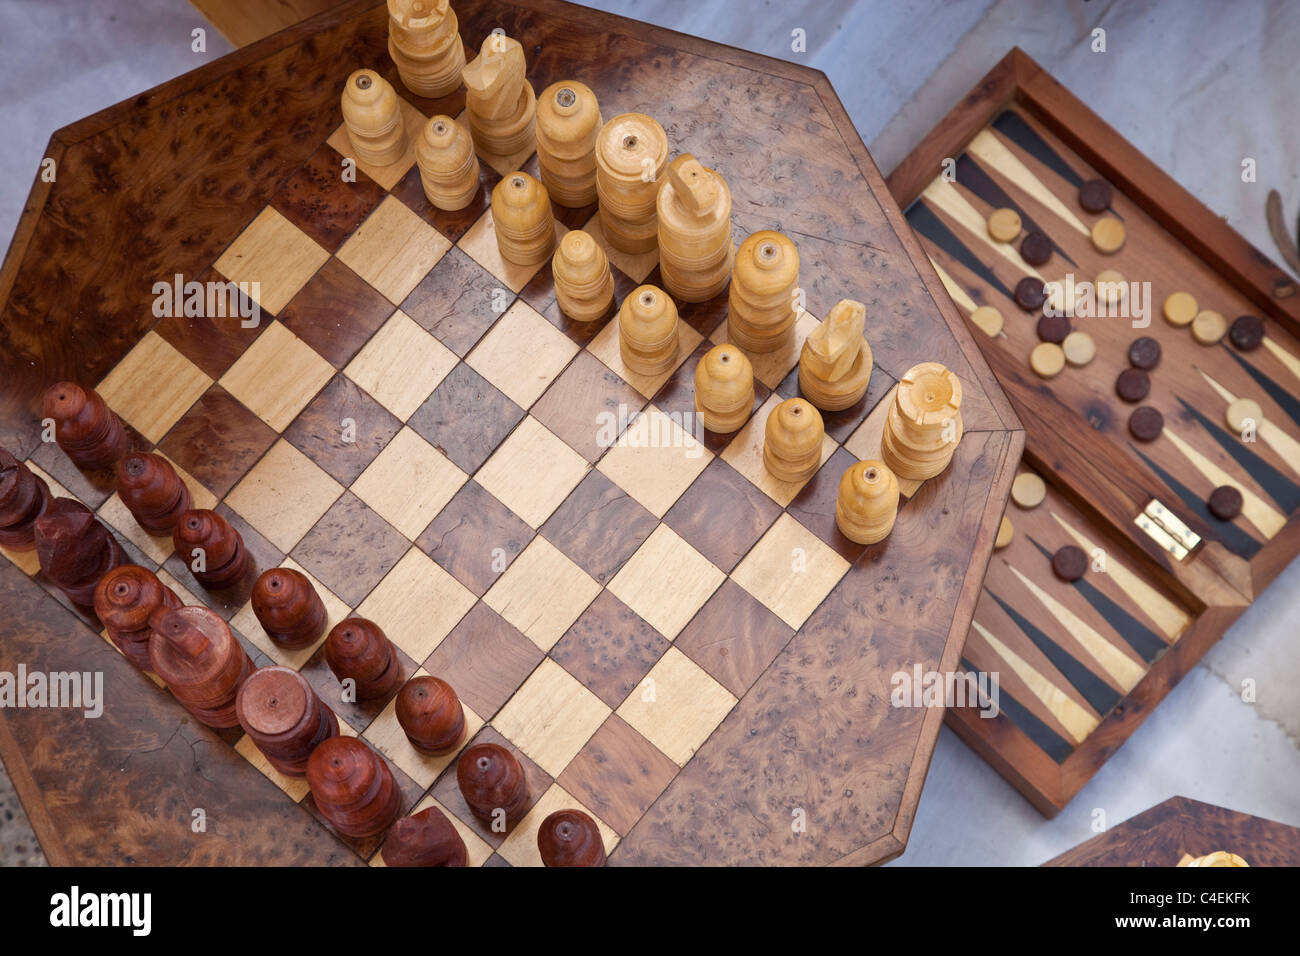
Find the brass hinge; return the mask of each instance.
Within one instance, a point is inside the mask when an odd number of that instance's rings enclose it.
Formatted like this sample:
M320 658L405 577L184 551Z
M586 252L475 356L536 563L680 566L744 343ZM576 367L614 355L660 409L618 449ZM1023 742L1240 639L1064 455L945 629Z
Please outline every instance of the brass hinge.
M1180 561L1184 559L1200 544L1202 539L1158 500L1152 499L1135 521L1160 547Z

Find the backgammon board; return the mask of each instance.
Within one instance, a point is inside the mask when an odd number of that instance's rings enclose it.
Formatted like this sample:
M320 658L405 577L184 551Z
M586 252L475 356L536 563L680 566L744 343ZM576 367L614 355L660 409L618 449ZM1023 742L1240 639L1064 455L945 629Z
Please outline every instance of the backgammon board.
M349 144L338 112L341 87L354 68L373 66L396 86L413 129L435 114L459 115L464 93L427 101L404 90L386 51L386 8L368 1L348 4L55 134L56 183L38 182L3 271L3 442L62 494L82 499L115 533L134 561L156 571L185 600L221 614L257 662L293 666L337 712L343 733L360 736L387 760L408 811L438 805L460 831L476 865L537 863L536 826L554 808L580 808L598 820L611 863L875 863L902 852L941 719L940 709L890 707L891 675L955 667L1021 445L1019 427L823 75L551 0L455 3L467 49L498 27L523 43L534 89L574 76L595 90L605 116L641 110L661 121L676 152L691 152L725 175L733 194L736 238L774 226L798 241L807 306L794 347L755 358L756 412L735 436L684 431L697 357L726 336L726 296L683 308L676 367L651 378L623 366L613 323L572 324L557 309L549 265L521 270L499 256L488 197L503 174L538 170L533 151L482 165L482 186L468 209L446 214L428 204L413 159L340 178ZM51 860L58 862L374 862L380 841L338 838L320 818L304 780L277 774L246 737L207 731L96 636L100 624L62 599L26 553L0 572L8 616L0 666L105 671L111 699L96 722L51 710L6 712L0 746ZM104 475L82 473L39 434L40 390L64 378L95 386L128 426L133 443L171 459L202 507L213 507L241 533L259 568L290 566L310 575L333 623L353 613L376 621L397 645L404 672L440 675L460 692L472 742L500 742L524 764L531 810L510 834L492 833L469 813L455 781L455 755L427 758L408 745L389 700L347 704L319 646L287 652L262 632L245 588L206 590L167 540L142 533ZM944 362L962 381L965 434L945 474L910 485L891 538L870 548L852 544L835 530L835 488L848 463L878 454L886 402L899 376L919 360ZM798 343L837 300L864 300L876 366L865 399L827 418L822 470L802 486L773 481L762 466L763 422L774 405L797 392ZM153 284L183 278L258 282L262 322L152 314ZM659 278L656 256L611 253L618 294ZM594 210L555 207L559 229L601 231ZM603 414L630 440L599 439ZM200 835L190 825L199 807L210 823Z
M984 720L968 708L949 711L950 725L1048 816L1061 809L1229 625L1300 551L1300 300L1295 283L1135 150L1019 50L1012 51L890 177L888 182L1026 427L1025 488L1044 480L1047 489L1007 508L1010 542L994 555L963 657L966 669L1000 675L1001 716ZM1126 281L1130 309L1077 309L1054 329L1023 286L1093 282L1108 269ZM999 208L1015 211L1023 227L1011 242L995 240L986 218ZM1053 573L1053 558L1065 547L1079 549L1081 575ZM1241 505L1235 517L1209 500L1221 486L1234 489ZM1088 201L1082 187L1097 179L1112 187L1109 202ZM1047 235L1046 247L1025 252L1021 236L1034 230ZM1032 367L1054 349L1060 353L1054 366ZM1114 252L1105 231L1127 237ZM1069 332L1064 349L1043 344Z

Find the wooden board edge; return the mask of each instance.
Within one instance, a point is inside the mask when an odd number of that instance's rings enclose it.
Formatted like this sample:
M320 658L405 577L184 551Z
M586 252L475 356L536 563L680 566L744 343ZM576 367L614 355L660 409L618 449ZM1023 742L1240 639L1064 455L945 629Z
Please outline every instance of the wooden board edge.
M7 303L19 270L36 227L54 184L42 179L41 166L45 159L53 159L55 164L55 176L66 152L67 144L61 131L57 131L50 137L43 155L14 233L7 248L0 270L0 303Z
M43 853L51 866L66 866L71 864L71 856L55 824L33 775L12 732L8 726L2 710L0 710L0 760L8 774Z

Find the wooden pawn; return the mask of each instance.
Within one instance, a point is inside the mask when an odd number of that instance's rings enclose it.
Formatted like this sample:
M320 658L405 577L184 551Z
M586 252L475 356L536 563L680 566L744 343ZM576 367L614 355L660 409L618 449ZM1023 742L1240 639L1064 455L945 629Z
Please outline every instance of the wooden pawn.
M838 487L836 506L836 524L842 534L850 540L860 544L874 544L888 536L894 525L898 511L899 487L895 475L883 461L867 460L855 463L846 470Z
M450 117L442 114L433 117L424 125L416 144L416 159L425 195L436 208L448 211L463 210L473 199L480 188L480 166L469 131Z
M802 394L817 407L825 411L838 411L856 404L866 393L873 367L872 351L863 333L865 324L865 304L846 299L835 305L828 316L809 335L802 348L799 363L799 383Z
M461 71L467 63L464 47L459 34L457 16L447 0L387 0L389 34L388 49L404 86L418 96L434 99L449 95L461 85Z
M260 575L253 587L251 601L256 617L269 637L277 644L288 649L300 649L311 645L320 637L326 622L326 610L322 600L309 579L302 573L291 568L280 567L267 570Z
M491 203L494 229L500 253L507 261L523 266L536 265L551 256L555 246L555 223L546 187L527 173L517 171L502 179L493 190Z
M441 679L430 676L417 676L407 683L398 694L395 705L395 713L400 725L414 749L432 756L438 756L453 752L464 737L465 722L463 706L451 686Z
M383 833L402 813L402 795L386 762L361 738L340 735L325 740L312 752L307 765L307 781L318 810L341 835L362 839Z
M153 670L149 652L149 643L153 633L153 624L169 611L181 607L183 603L173 590L162 583L154 573L138 565L126 564L111 570L101 578L95 590L93 604L96 615L104 626L108 637L130 662L143 671Z
M233 585L244 577L251 565L251 559L240 534L216 511L195 508L181 515L173 531L173 546L198 582L210 588L223 588Z
M192 507L191 493L170 462L159 455L150 453L132 453L119 461L117 468L118 495L140 526L149 534L170 536L180 516Z
M747 352L763 353L781 350L792 341L797 314L799 256L793 241L779 232L764 229L751 235L743 241L737 253L729 297L728 338Z
M679 346L679 314L674 302L664 291L652 285L642 285L623 299L618 316L618 328L621 357L625 366L634 373L652 377L663 373L674 367Z
M668 165L666 178L657 196L658 241L661 272L665 287L675 298L688 302L704 302L721 293L728 283L734 264L736 249L731 232L731 193L725 179L715 171L703 166L692 154L681 154Z
M537 834L539 853L546 867L599 867L606 865L606 854L602 835L594 819L587 814L575 809L562 809L552 813L543 820Z
M538 159L542 181L546 186L553 201L562 206L576 208L591 205L597 201L595 147L603 121L594 92L584 84L570 80L554 83L545 89L538 100L536 119Z
M939 363L920 363L907 371L899 382L887 416L881 444L881 458L900 479L924 480L937 476L947 467L963 434L961 411L962 387L956 375Z
M602 318L610 311L614 296L614 282L607 254L588 232L572 229L560 239L552 261L552 271L557 302L562 312L574 322L592 322Z
M669 146L667 136L661 125L650 116L640 113L625 113L611 118L599 131L595 152L600 222L605 239L614 248L629 255L655 250L658 241L657 196L668 164Z
M820 468L824 429L820 412L806 400L797 397L784 400L770 413L765 424L765 436L763 455L765 467L778 480L795 483L805 482Z
M537 106L534 88L525 78L526 62L522 46L518 41L503 34L491 33L484 39L479 55L462 69L462 78L466 87L466 105L468 124L475 144L480 151L491 156L509 157L535 142L535 125Z
M325 640L325 661L340 682L349 679L354 681L357 700L384 699L395 690L403 677L402 666L395 646L378 625L364 618L347 618L334 626Z
M751 362L740 349L729 343L713 346L697 363L694 378L694 404L703 421L704 427L713 432L726 434L736 431L745 423L752 411L755 398L754 376Z
M352 73L345 84L341 99L342 112L345 126L356 159L372 166L386 166L397 162L406 152L408 141L399 98L391 84L374 70L362 68Z
M60 447L74 464L86 471L113 466L126 452L129 441L121 422L95 390L82 387L70 382L59 382L47 388L43 396L43 416L54 421L54 437Z

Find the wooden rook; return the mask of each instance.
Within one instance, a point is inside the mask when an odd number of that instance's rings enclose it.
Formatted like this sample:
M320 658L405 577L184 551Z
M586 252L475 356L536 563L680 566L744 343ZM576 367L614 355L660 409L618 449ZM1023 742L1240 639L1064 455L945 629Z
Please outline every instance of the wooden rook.
M962 387L958 377L940 363L917 364L906 372L896 388L894 400L889 409L881 445L882 459L900 479L923 480L938 476L948 465L963 434L961 413Z
M642 285L626 296L621 305L618 317L618 328L621 356L626 367L636 374L653 377L674 368L679 346L679 314L674 302L664 291L652 285Z
M142 671L152 671L149 648L154 621L160 621L167 612L181 607L183 603L173 590L163 584L153 572L139 565L125 564L110 571L101 578L95 590L93 604L96 615L105 627L108 637L127 659Z
M364 618L348 618L335 625L327 636L325 644L325 661L340 682L350 679L354 682L356 700L385 699L396 690L403 677L402 668L395 646L378 625Z
M326 740L339 735L339 724L336 716L298 672L289 667L273 666L255 670L239 688L235 704L239 724L273 767L283 774L300 777L306 774L309 759L315 748Z
M459 833L444 813L436 807L430 806L423 811L397 820L390 830L381 851L383 861L386 867L463 867L467 865L467 849Z
M896 520L900 493L896 476L882 461L868 460L855 463L846 470L839 483L835 513L837 526L842 534L851 541L865 545L877 543L889 535Z
M208 726L219 729L237 726L236 699L240 687L255 670L253 663L221 617L205 607L185 606L156 617L149 643L151 669L162 679L179 702L198 720Z
M824 436L824 425L818 410L803 398L790 398L780 403L771 413L766 421L763 454L765 468L778 480L795 483L807 481L820 468L822 447Z
M117 467L117 483L119 497L144 530L155 535L171 535L181 514L192 509L192 501L189 489L170 463L159 455L148 453L133 453L120 460Z
M827 317L809 335L802 348L799 363L799 383L802 394L817 407L825 411L838 411L855 405L866 393L873 367L872 351L863 333L865 322L865 304L846 299L836 304Z
M682 154L669 164L666 177L657 198L658 240L661 272L665 287L673 296L686 302L704 302L718 295L726 288L734 265L736 250L731 231L731 193L724 177L703 165L691 154Z
M466 105L468 124L475 144L480 151L491 156L503 157L512 156L535 142L536 98L532 84L525 78L526 64L522 44L503 34L491 33L484 39L478 56L462 69L462 78L466 87Z
M43 413L45 418L53 420L55 428L55 440L75 465L87 470L111 467L125 454L128 444L126 432L120 420L93 389L82 387L70 382L60 382L48 387L43 396Z
M463 209L470 203L478 192L480 184L480 166L469 131L450 117L442 114L433 117L424 125L416 144L416 159L424 192L429 201L438 209L452 211Z
M251 560L240 534L216 511L197 509L183 513L173 531L173 547L185 562L196 580L207 587L220 588L235 584L247 574Z
M615 249L628 254L644 253L655 249L658 241L657 196L668 163L669 147L667 136L661 125L650 116L640 113L626 113L613 117L600 130L595 151L600 222L606 240Z
M35 546L35 523L47 509L52 499L48 484L6 450L0 447L0 545L15 551L31 551Z
M729 296L728 339L748 352L763 353L777 351L790 343L794 333L799 275L799 256L793 241L779 232L764 230L751 235L743 241L737 253Z
M755 399L754 376L751 362L739 348L728 342L713 347L698 361L694 376L694 405L705 427L711 431L724 434L736 431L745 423L752 411Z
M395 705L396 717L412 746L421 752L431 756L440 756L453 752L464 737L465 722L462 704L452 687L441 679L430 676L417 676L407 683L398 694Z
M606 865L606 853L602 837L596 823L589 815L574 809L564 809L553 812L542 821L537 834L538 848L544 865L548 867L600 867Z
M614 297L614 284L608 256L590 234L581 230L570 230L560 241L552 261L552 271L557 302L563 313L574 322L588 323L601 319L610 311Z
M35 547L41 572L75 604L84 607L93 607L95 589L102 577L114 568L127 563L125 552L106 526L82 503L72 498L52 498L44 512L33 525Z
M603 122L596 96L590 88L579 82L568 80L555 83L545 89L539 98L536 118L537 148L541 179L546 186L552 200L561 206L576 208L592 205L597 202L595 147Z
M466 63L465 49L458 30L458 18L447 0L387 0L389 34L388 49L404 86L418 96L434 99L451 94L461 86L461 73Z
M391 771L380 756L358 737L338 736L326 740L313 751L307 764L307 780L317 808L329 823L342 835L358 839L376 836L391 826L402 813L401 795Z
M555 227L554 218L546 187L527 173L517 171L503 178L493 190L491 202L494 230L501 256L508 261L523 266L531 266L542 262L551 256L555 246Z
M523 817L528 807L528 784L521 765L511 752L497 744L485 743L470 747L461 754L457 764L457 782L468 807L478 819L491 827L498 813L503 814L506 825L511 826Z
M356 159L373 166L386 166L397 162L404 154L408 145L407 135L398 97L392 85L372 69L360 69L350 75L344 87L341 100L342 113L346 130Z
M280 646L289 649L298 649L310 646L322 635L326 622L326 609L310 580L302 573L290 568L275 568L263 572L253 586L251 601L256 617L269 637Z

